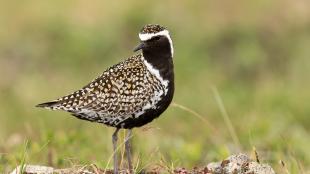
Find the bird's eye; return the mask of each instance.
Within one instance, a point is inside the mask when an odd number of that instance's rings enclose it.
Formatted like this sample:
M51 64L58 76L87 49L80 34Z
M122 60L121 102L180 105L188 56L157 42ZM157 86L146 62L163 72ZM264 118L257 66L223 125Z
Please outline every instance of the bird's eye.
M154 37L153 36L152 40L156 41L160 39L160 37L158 36Z

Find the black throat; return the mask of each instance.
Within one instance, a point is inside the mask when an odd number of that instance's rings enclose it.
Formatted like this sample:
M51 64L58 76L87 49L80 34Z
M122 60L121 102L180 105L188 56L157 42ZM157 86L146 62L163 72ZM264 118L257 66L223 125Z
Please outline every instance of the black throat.
M142 49L144 59L156 69L159 70L160 75L164 80L168 80L170 84L171 83L174 83L174 70L172 56L171 47L168 39L166 38L159 44L154 46L148 47Z

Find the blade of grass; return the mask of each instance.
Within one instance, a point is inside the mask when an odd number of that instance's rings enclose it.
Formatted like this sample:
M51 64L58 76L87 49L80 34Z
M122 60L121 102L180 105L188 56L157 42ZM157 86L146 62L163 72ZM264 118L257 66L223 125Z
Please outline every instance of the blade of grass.
M28 147L28 143L29 143L27 139L25 142L25 144L24 149L22 153L22 158L20 163L19 174L23 174L24 172L26 157L26 155Z
M224 121L234 142L234 143L240 150L241 146L241 145L235 130L230 119L228 114L223 103L223 102L217 89L214 85L213 87L211 87L214 97L217 103L219 108Z
M139 172L141 171L137 172L140 164L140 157L138 155L136 166L134 168L134 173L141 173ZM141 170L142 170L142 169L141 168Z
M191 114L195 116L201 120L205 123L206 123L209 128L212 129L213 132L217 132L217 129L206 119L207 118L203 116L191 109L183 105L173 102L171 105L172 106L180 109L190 113Z
M285 162L282 160L279 161L279 162L281 166L282 170L285 170L283 171L287 174L291 174L290 173L287 167Z
M145 164L142 164L142 161L140 159L140 154L138 157L137 164L135 169L135 173L141 173L143 169L144 170L145 169L152 164L153 161L154 163L153 159L154 161L153 157L154 157L156 153L159 153L159 148L157 147L156 149L151 152L149 156L147 162L146 160ZM139 166L140 165L143 167L140 167L140 170L138 170Z
M105 167L104 171L106 171L112 159L114 154L125 144L125 141L124 141L119 145L117 146L116 151L111 154ZM128 138L131 139L134 135L133 134Z
M126 147L122 146L124 148L121 148L121 153L120 166L123 166L124 159L125 153L125 148ZM126 130L123 130L123 135L122 133L123 137L123 140L125 143L126 139Z

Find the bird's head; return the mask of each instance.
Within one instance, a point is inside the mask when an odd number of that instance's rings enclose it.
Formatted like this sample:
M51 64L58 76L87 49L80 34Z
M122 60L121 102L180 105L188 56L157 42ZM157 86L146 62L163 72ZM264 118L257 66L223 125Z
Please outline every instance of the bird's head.
M173 44L168 30L164 27L157 24L148 24L144 26L139 33L139 37L141 42L134 50L135 51L137 51L141 49L144 51L154 50L155 51L169 51L171 54L171 58L173 55Z

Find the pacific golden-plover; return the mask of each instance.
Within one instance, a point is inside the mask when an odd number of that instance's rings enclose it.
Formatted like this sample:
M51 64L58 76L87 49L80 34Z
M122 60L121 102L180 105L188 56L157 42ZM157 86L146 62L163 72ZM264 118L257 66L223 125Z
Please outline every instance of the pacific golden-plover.
M101 123L117 128L112 136L112 140L114 153L114 173L118 173L118 162L116 153L117 143L117 134L120 129L129 129L126 137L125 146L130 173L133 171L131 159L130 142L131 132L132 128L142 126L152 121L164 112L172 101L174 90L174 70L172 57L174 52L173 45L169 32L166 28L156 24L148 24L141 29L139 36L141 42L133 51L143 50L141 53L134 55L115 65L109 68L98 77L81 89L70 94L53 101L40 104L36 106L54 110L63 110L69 112L77 118L93 122Z

